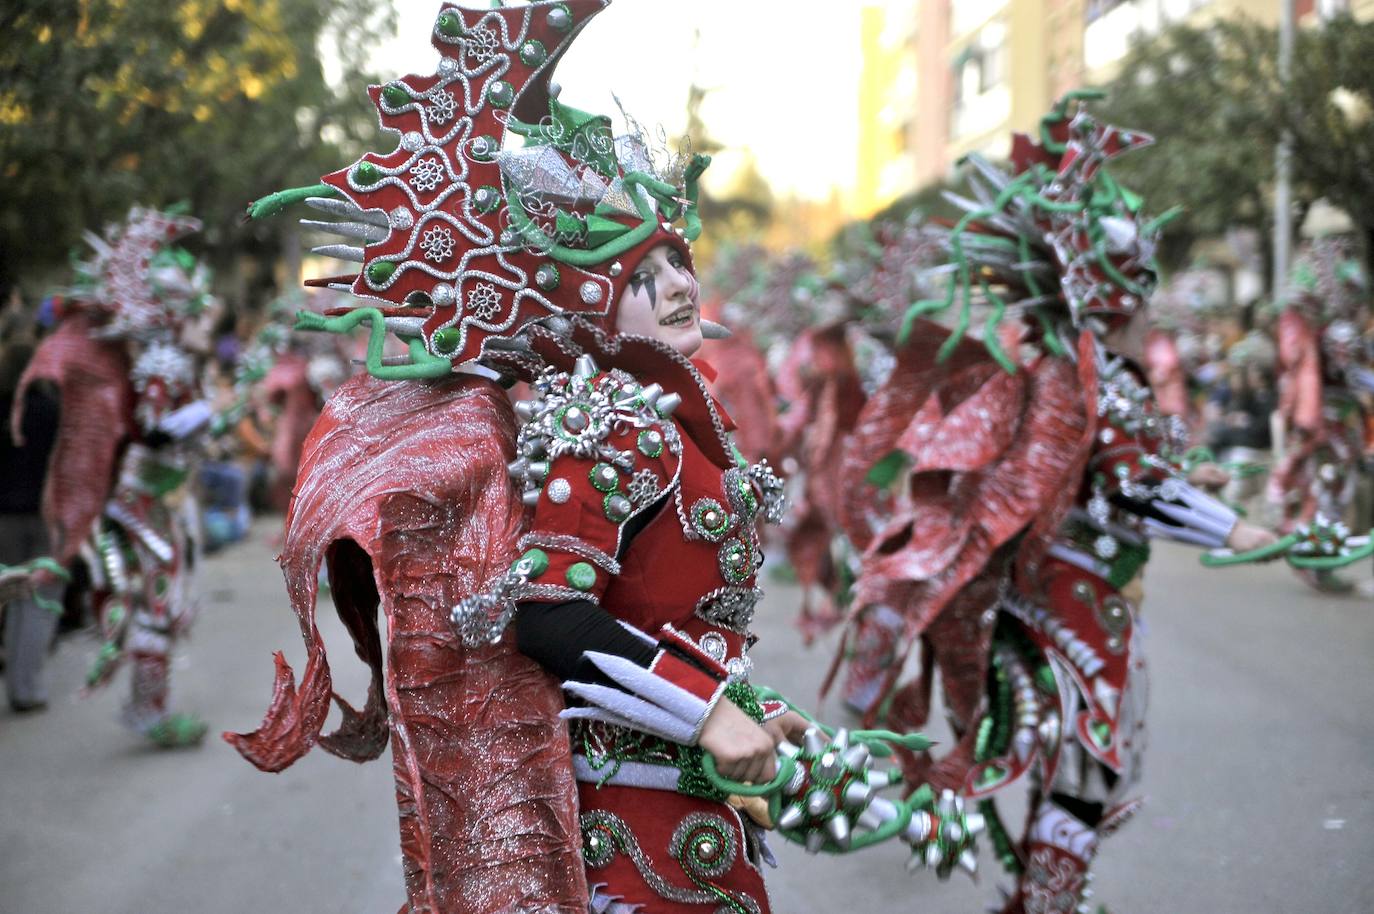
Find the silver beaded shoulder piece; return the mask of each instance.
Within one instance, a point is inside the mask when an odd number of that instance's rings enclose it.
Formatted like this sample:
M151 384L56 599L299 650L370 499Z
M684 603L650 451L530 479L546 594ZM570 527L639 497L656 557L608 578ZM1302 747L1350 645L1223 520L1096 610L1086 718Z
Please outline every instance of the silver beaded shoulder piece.
M518 458L508 466L511 476L523 483L523 502L532 507L538 500L552 463L566 454L603 461L626 473L634 472L635 451L616 447L609 439L634 428L649 433L641 436L641 447L665 447L674 454L680 454L682 446L678 431L669 417L682 401L680 395L664 392L659 384L640 385L631 375L618 369L602 373L593 359L586 354L579 356L571 373L547 369L534 383L534 398L516 403L515 410L522 424L517 440Z

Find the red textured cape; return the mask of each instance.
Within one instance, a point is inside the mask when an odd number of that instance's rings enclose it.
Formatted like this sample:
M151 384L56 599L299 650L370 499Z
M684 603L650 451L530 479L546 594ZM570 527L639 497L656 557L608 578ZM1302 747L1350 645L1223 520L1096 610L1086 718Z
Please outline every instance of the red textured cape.
M259 730L224 737L258 768L279 772L319 742L327 751L358 762L377 757L391 738L409 914L485 914L531 910L585 914L587 897L567 730L557 716L564 703L556 681L515 649L513 632L494 645L466 650L449 628L449 608L510 566L522 521L522 507L504 467L514 452L515 420L505 392L489 381L459 374L434 382L383 382L362 374L345 383L328 404L305 443L281 561L309 657L299 686L280 653L272 703ZM317 572L327 558L334 604L374 676L365 707L360 713L334 694L344 716L338 732L320 738L332 693L328 661L316 623Z
M1080 490L1095 431L1095 378L1091 337L1081 337L1078 363L1043 355L1011 376L995 364L978 341L963 341L943 363L935 357L949 330L921 321L903 350L890 380L868 401L848 442L841 474L846 533L866 551L853 607L887 604L906 617L906 652L920 642L927 648L920 679L899 692L889 713L898 727L920 727L928 714L930 678L935 664L941 668L949 705L957 721L972 721L983 692L992 628L981 621L1009 561L1029 565L1039 560ZM867 476L874 464L896 450L906 458L905 492L884 528L872 534L873 505L883 500ZM941 764L949 780L921 766L921 776L943 786L960 786L963 768L972 762L972 730ZM889 686L901 670L900 659L891 666Z
M69 565L100 514L114 484L118 454L132 430L133 393L129 380L130 365L122 343L91 338L92 324L80 313L65 318L55 332L41 342L21 378L11 417L12 436L20 441L25 389L39 379L53 382L59 390L60 406L59 426L44 483L41 510L56 561Z
M778 391L790 405L778 421L784 452L796 458L804 473L804 485L794 504L785 543L789 560L804 590L799 625L807 639L839 622L837 611L829 597L838 587L838 571L831 556L831 545L839 527L847 496L839 474L849 435L866 401L844 322L835 322L805 330L794 342L778 375ZM823 596L820 606L812 605L813 585Z
M735 436L736 447L751 461L766 459L776 466L780 461L778 442L778 419L775 391L765 358L748 331L736 331L729 339L708 341L704 353L717 376L709 382L712 392L723 404L738 426Z
M287 510L304 442L319 413L317 398L308 381L309 358L299 353L287 352L277 360L262 381L263 392L280 408L274 427L270 447L270 459L274 475L271 490L273 509Z

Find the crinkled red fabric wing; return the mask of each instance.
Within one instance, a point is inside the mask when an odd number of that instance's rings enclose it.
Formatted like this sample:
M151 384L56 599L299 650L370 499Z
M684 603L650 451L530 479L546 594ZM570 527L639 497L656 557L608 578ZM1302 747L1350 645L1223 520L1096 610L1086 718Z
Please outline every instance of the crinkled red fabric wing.
M737 426L735 441L741 452L752 461L767 459L775 463L779 461L776 395L764 357L747 331L738 331L730 338L709 343L706 353L717 377L710 385L715 396L722 401Z
M273 491L273 506L281 510L287 509L290 493L294 485L303 445L319 413L316 394L309 385L307 376L308 360L299 353L286 353L279 358L263 380L263 390L279 408L270 445L270 458L274 472Z
M129 364L122 343L92 339L93 326L80 314L66 318L54 333L41 342L23 374L11 419L16 438L20 427L25 388L36 380L52 381L60 391L59 426L42 492L41 511L49 532L55 558L64 565L70 562L101 512L113 486L119 450L131 433L132 392L129 381Z
M868 552L858 587L857 606L904 597L909 633L921 634L960 589L990 565L994 552L1023 530L1031 532L1021 549L1042 550L1081 486L1082 464L1091 443L1092 423L1078 373L1068 360L1046 358L1018 373L1019 383L1010 386L995 372L965 401L986 409L994 398L1017 404L1015 416L999 408L998 415L1015 433L1006 441L1006 425L994 430L978 422L955 421L950 431L974 439L944 450L951 463L961 462L971 454L999 451L999 456L976 471L964 472L926 462L911 475L907 541L891 537L875 542ZM940 425L928 433L938 440L948 433ZM949 415L961 413L956 404Z
M1013 439L1023 409L1025 385L1021 374L1010 375L996 365L974 365L953 377L945 389L955 388L949 402L955 404L942 418L936 410L946 398L946 391L942 389L940 398L927 400L924 409L932 410L927 416L920 413L898 442L898 447L911 456L913 471L934 470L969 471L981 469L1003 453ZM938 421L939 434L934 434L924 425L932 419ZM972 390L965 396L960 396L965 385Z
M452 633L446 614L455 603L510 566L522 521L521 506L504 467L514 452L514 418L503 390L488 381L458 375L434 383L388 382L361 375L347 382L330 401L306 442L281 561L309 653L306 682L293 697L289 667L278 677L276 697L260 731L225 737L258 766L279 770L309 749L323 725L330 690L327 663L315 623L316 574L328 551L339 612L375 676L365 709L345 712L344 726L321 743L334 753L360 760L378 753L389 728L396 778L409 911L478 914L515 910L585 911L587 896L567 733L557 715L564 705L558 683L515 649L511 633L494 645L465 650ZM380 632L369 626L379 599L385 625Z
M978 358L978 344L964 340L945 363L936 362L936 354L949 333L938 325L927 321L919 321L915 324L910 341L897 351L897 363L886 383L870 396L858 414L838 462L838 486L846 495L839 505L839 515L844 531L857 548L868 548L874 537L870 519L881 514L887 500L868 480L868 473L874 464L896 449L899 441L926 400L951 371L957 370Z

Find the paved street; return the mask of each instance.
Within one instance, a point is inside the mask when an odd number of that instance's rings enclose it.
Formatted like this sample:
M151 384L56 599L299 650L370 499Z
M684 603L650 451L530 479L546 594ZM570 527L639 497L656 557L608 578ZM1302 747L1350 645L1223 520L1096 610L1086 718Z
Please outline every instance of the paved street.
M1320 598L1304 588L1281 566L1206 572L1187 549L1161 547L1147 580L1146 618L1152 674L1151 743L1146 785L1150 801L1137 820L1105 844L1098 871L1099 897L1117 912L1313 912L1364 914L1374 909L1374 603L1366 598ZM49 667L54 700L48 713L20 718L0 710L0 914L238 914L275 911L392 914L403 901L389 763L354 765L317 750L282 775L262 775L216 737L198 751L165 755L144 748L114 722L127 681L89 699L75 696L95 643L79 635L64 641ZM175 702L207 715L213 731L255 727L268 702L275 648L301 670L304 652L268 545L272 525L260 522L250 541L206 563L206 607L176 667ZM873 911L978 912L995 894L996 872L985 849L981 883L905 873L900 847L880 848L856 858L816 860L788 847L771 882L775 911L850 914ZM830 658L828 646L804 652L791 627L796 591L775 585L762 615L757 676L797 699L810 700ZM332 612L320 613L339 691L360 704L366 678Z

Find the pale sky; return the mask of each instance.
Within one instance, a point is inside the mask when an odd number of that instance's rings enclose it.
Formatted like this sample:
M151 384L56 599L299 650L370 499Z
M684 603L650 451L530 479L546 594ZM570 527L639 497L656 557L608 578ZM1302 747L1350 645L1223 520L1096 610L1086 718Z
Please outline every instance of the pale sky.
M706 183L719 186L748 151L776 193L814 200L825 199L834 187L845 193L854 185L858 87L861 63L859 20L862 3L809 0L616 0L581 33L553 77L563 86L562 101L584 110L613 115L620 124L612 92L619 96L626 109L648 129L659 123L672 135L684 126L687 91L693 80L712 90L701 107L711 137L727 146L706 176ZM394 0L399 11L397 37L373 54L376 71L385 77L432 71L439 55L429 44L431 23L441 7L441 0ZM486 7L484 0L471 0L466 6ZM694 30L700 30L700 41L694 48Z

